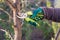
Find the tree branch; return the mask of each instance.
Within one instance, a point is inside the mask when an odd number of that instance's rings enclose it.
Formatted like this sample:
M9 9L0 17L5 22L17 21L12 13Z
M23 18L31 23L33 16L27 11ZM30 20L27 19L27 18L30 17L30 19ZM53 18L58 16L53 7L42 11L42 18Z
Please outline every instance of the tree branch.
M12 40L14 39L12 37L9 33L9 32L3 29L0 29L2 31L6 33L8 33L8 34L11 39Z
M15 6L13 2L8 0L6 0L6 4L12 9L10 10L15 10L16 7Z
M1 11L5 12L8 16L12 18L10 14L6 11L4 9L0 8Z
M20 6L21 8L20 4L20 0L16 0L16 2L18 5L17 4L17 9L19 13L18 14L20 17Z
M0 8L0 10L6 13L9 17L9 23L12 18L10 14L6 11L4 9Z

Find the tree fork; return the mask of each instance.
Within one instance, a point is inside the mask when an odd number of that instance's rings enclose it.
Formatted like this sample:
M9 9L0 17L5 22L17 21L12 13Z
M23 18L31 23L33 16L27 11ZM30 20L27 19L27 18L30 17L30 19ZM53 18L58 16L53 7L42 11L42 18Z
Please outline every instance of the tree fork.
M17 14L20 15L20 0L11 0L9 1L10 0L6 0L6 2L13 12L13 19L14 27L13 25L14 33L15 33L14 36L14 40L22 40L22 24L21 20L16 17ZM13 1L14 2L13 5L11 1ZM14 7L14 5L15 5L15 6Z
M22 40L22 24L21 26L22 22L20 21L21 20L16 17L17 14L20 15L20 1L18 0L16 0L16 4L15 2L16 7L15 14L13 13L15 16L14 15L15 21L14 26L15 24L14 29L14 31L15 35L14 40Z

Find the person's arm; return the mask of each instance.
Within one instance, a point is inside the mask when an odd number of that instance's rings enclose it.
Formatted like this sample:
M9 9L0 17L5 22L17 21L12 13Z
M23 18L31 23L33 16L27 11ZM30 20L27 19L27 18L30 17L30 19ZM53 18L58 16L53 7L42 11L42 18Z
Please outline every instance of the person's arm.
M27 14L28 16L31 15L31 17L27 17L27 18L25 18L25 21L29 22L30 24L35 25L35 26L38 25L39 26L39 23L36 22L39 21L39 20L48 19L48 20L51 20L56 22L60 22L60 8L47 8L45 7L45 8L39 8L33 11L29 11L29 12L27 12ZM39 19L39 20L36 19ZM37 20L37 21L36 21Z
M57 22L60 22L60 8L43 8L44 14L44 18L50 20Z

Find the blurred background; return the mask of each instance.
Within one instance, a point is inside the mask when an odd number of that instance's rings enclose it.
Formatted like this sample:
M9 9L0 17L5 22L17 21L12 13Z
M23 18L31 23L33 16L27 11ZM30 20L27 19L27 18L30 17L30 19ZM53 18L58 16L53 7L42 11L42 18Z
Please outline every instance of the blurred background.
M60 23L54 22L49 20L43 19L45 20L41 20L37 22L41 25L37 27L36 27L32 25L31 25L24 21L23 24L24 22L22 29L22 40L55 40L56 33L57 33L60 27ZM25 12L34 10L40 7L47 7L60 8L60 0L20 0L21 6L21 10L20 8L21 12ZM9 37L9 33L12 37L13 39L14 32L12 27L13 23L12 24L10 17L9 19L8 15L1 11L0 12L0 29L5 29L2 31L0 30L0 40L11 40L10 35ZM7 11L11 13L10 8L5 4L4 0L1 2L0 3L0 8L2 8ZM6 30L8 31L3 31ZM59 38L59 40L60 40L60 39Z

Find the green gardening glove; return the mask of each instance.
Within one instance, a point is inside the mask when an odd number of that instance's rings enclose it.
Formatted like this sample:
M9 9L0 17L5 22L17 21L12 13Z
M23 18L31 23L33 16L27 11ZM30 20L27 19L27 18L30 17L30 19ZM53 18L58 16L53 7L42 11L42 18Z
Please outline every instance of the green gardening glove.
M28 16L29 17L25 18L25 22L26 21L31 24L35 26L39 26L39 22L38 24L37 21L42 20L44 16L44 12L43 12L42 8L38 8L38 9L32 11L26 12Z
M39 24L34 20L30 18L25 18L25 22L26 21L32 25L37 26L39 26Z

